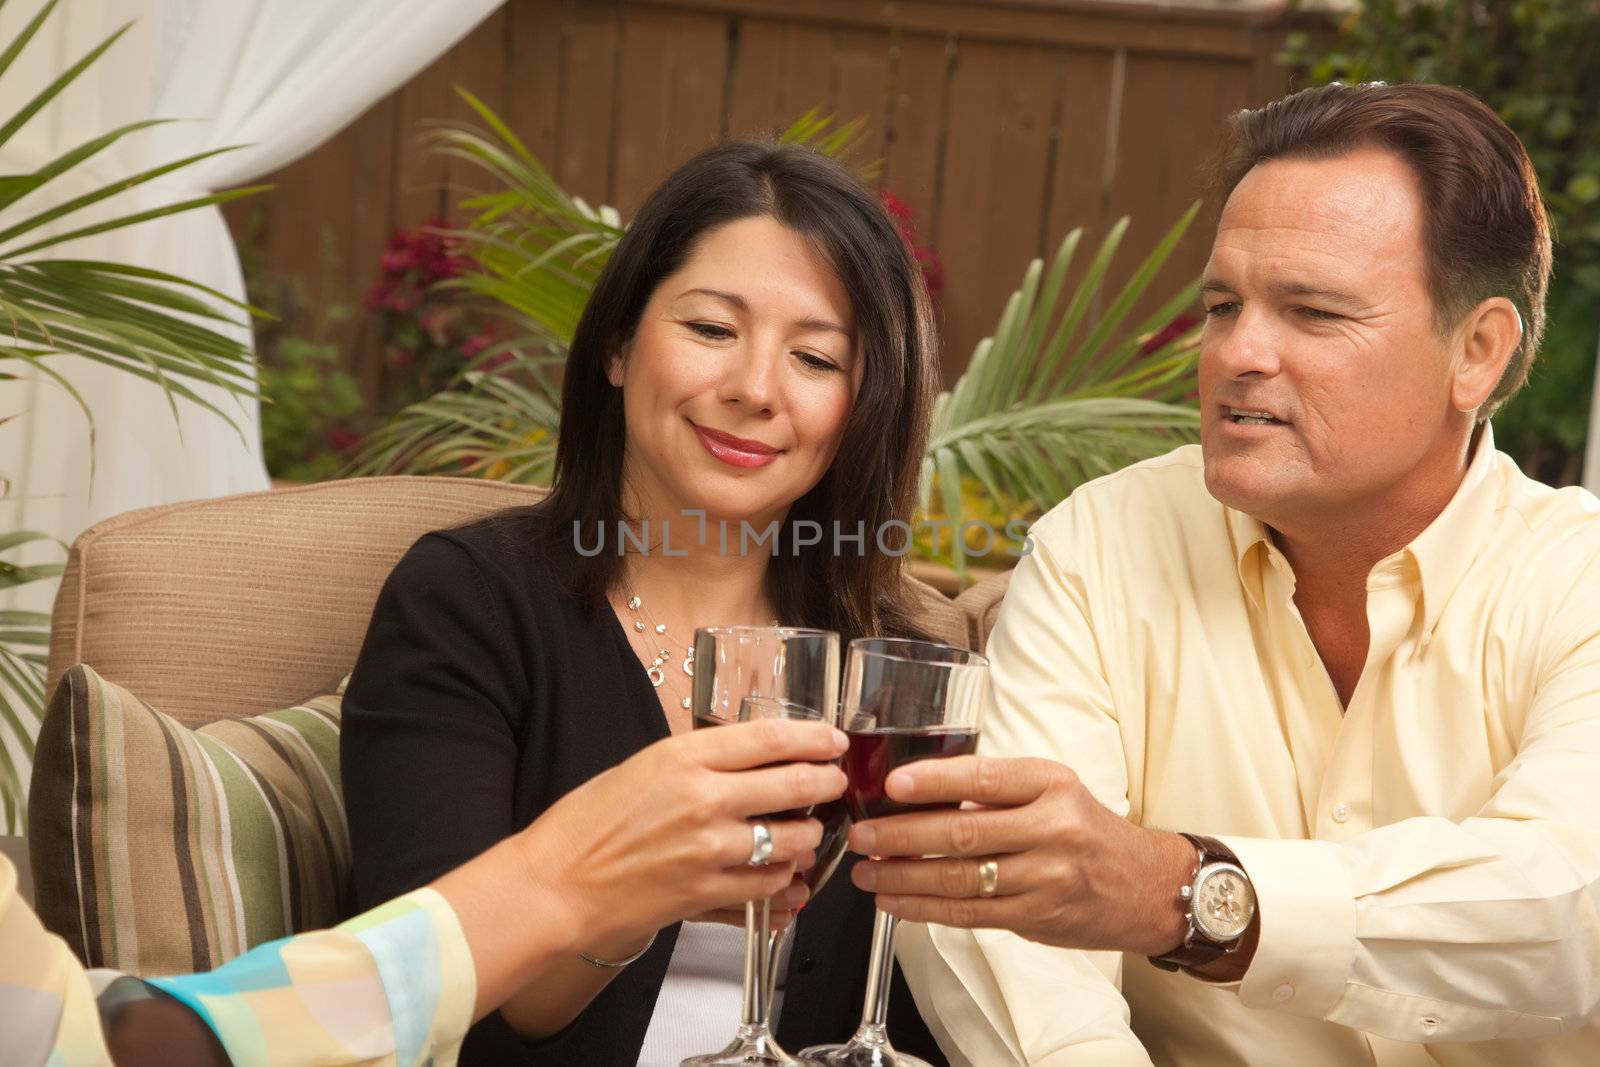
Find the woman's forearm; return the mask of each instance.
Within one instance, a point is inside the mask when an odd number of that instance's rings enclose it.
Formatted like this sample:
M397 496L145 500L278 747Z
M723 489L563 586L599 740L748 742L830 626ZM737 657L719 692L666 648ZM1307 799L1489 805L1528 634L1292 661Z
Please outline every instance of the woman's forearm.
M473 957L477 981L474 1020L498 1009L516 1032L533 1040L551 1035L569 1024L620 970L593 966L579 958L584 951L601 959L627 958L644 944L589 945L591 923L574 908L569 894L542 876L545 867L523 836L508 839L432 884L454 909Z

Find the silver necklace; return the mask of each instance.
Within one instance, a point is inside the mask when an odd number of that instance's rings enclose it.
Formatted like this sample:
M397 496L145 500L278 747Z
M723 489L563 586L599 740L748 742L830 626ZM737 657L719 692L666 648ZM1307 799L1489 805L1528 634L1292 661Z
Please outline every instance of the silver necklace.
M685 655L681 663L682 673L692 678L694 674L694 647L672 638L668 632L665 624L657 622L650 616L641 617L643 606L642 598L630 592L627 603L635 616L632 626L634 632L645 636L647 643L651 634L665 639L667 643L682 645L685 649ZM663 646L654 656L646 669L652 685L658 689L662 687L666 679L665 665L674 658L674 652ZM687 710L691 705L690 696L682 696L679 701L680 707ZM675 684L671 691L678 692Z

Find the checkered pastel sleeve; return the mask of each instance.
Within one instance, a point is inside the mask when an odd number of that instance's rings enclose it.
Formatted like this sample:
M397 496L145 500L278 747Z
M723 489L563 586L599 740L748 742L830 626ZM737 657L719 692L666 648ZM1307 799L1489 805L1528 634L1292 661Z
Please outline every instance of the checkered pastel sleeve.
M472 957L454 912L438 893L425 889L405 895L330 930L305 933L258 946L209 973L154 980L150 983L187 1004L212 1028L238 1067L265 1067L288 1062L381 1067L452 1067L470 1023L476 994ZM287 1047L294 1051L292 1062L277 1055Z

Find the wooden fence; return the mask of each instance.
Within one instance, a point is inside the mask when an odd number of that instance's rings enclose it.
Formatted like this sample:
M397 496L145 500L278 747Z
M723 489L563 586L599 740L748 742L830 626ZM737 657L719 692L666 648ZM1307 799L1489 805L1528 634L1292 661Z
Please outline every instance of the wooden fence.
M778 130L812 106L868 124L859 160L881 162L876 181L913 208L919 234L944 260L947 281L941 308L947 378L963 369L975 343L989 333L1029 259L1051 251L1069 229L1082 225L1096 237L1124 213L1134 219L1118 262L1124 274L1201 191L1201 166L1215 149L1225 115L1284 93L1288 77L1273 59L1289 26L1280 13L1210 11L1076 0L511 0L460 44L318 151L274 176L276 190L229 213L256 277L287 288L285 329L310 335L326 308L342 304L359 312L347 321L323 324L371 398L390 390L372 316L359 313L360 297L376 273L380 250L391 230L445 214L482 176L424 151L418 140L425 120L468 117L452 86L466 87L500 113L573 194L630 212L676 164L721 136ZM1204 217L1174 257L1164 291L1198 272L1205 259L1211 223Z

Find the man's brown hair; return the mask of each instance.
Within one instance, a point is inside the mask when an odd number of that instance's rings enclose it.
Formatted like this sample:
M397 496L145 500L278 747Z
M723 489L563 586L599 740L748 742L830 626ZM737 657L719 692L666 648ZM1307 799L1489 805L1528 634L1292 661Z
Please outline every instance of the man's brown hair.
M1333 84L1296 92L1262 107L1236 113L1229 121L1230 140L1221 158L1215 182L1222 203L1254 166L1278 158L1328 159L1364 146L1377 146L1399 155L1417 176L1423 195L1425 253L1430 287L1440 331L1450 330L1485 299L1501 295L1512 301L1522 318L1523 336L1493 392L1477 414L1486 419L1525 383L1545 325L1545 301L1552 256L1550 226L1533 167L1523 144L1491 108L1463 89L1429 84Z

